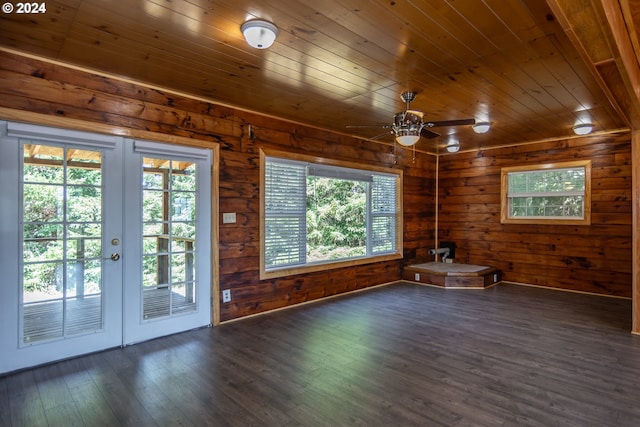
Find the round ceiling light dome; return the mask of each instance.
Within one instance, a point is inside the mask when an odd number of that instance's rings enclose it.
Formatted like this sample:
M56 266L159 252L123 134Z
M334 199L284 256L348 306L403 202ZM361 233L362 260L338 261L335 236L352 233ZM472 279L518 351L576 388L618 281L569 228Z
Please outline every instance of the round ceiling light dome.
M255 19L244 22L241 26L241 30L247 43L251 46L258 49L268 49L274 42L279 33L278 28L273 23L259 19Z
M472 127L473 131L476 133L481 134L485 133L489 131L491 126L489 122L476 122Z
M586 135L592 132L593 128L593 124L589 123L579 123L581 124L576 124L572 129L576 135Z
M460 143L458 139L454 136L452 135L449 139L449 140L445 148L450 153L454 153L459 151L460 149Z
M458 152L460 148L460 147L459 143L453 143L446 146L446 150L451 153Z

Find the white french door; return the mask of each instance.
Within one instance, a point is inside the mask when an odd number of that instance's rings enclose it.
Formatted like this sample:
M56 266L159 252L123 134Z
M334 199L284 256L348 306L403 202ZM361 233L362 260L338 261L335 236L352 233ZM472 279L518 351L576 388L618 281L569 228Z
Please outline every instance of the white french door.
M129 344L210 324L211 320L210 303L211 251L211 151L206 149L178 147L146 141L130 140L127 145L129 151L125 156L125 172L138 186L135 190L127 188L124 194L127 230L127 234L137 238L126 239L124 249L134 264L125 263L124 318L124 343Z
M0 373L11 371L210 324L210 151L175 147L96 134L0 121L0 277Z

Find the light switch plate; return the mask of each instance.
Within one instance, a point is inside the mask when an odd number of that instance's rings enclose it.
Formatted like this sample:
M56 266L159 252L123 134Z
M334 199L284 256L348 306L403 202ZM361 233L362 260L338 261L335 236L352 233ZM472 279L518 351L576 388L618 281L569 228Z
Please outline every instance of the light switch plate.
M223 213L223 223L227 224L228 223L236 223L236 213L234 212L232 213Z

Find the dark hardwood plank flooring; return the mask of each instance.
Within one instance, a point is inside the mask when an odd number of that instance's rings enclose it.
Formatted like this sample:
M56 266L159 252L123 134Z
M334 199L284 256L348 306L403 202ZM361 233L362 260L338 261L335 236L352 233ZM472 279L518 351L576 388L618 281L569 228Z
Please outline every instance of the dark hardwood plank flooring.
M383 426L486 426L509 425L540 426L640 426L640 337L630 335L631 301L507 284L483 290L449 290L402 282L392 285L222 325L218 327L192 331L119 349L115 349L0 377L0 426L206 426Z

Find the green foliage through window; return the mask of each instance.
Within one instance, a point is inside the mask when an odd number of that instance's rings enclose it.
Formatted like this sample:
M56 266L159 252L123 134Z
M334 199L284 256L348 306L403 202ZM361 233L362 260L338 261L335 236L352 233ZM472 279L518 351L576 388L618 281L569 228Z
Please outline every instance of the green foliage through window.
M366 255L366 216L367 186L364 182L317 177L308 177L307 182L307 201L306 205L307 233L307 261L312 262L326 260L347 258Z
M22 252L24 301L29 301L97 294L101 292L102 271L101 267L102 187L101 153L97 151L80 150L53 146L25 144L23 150L22 196L23 206L23 243Z

